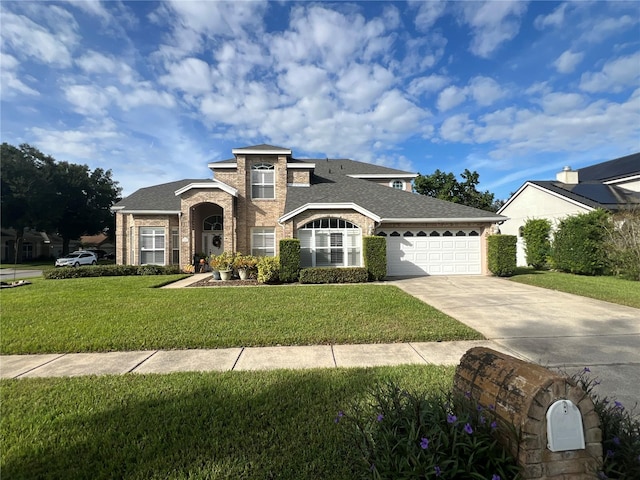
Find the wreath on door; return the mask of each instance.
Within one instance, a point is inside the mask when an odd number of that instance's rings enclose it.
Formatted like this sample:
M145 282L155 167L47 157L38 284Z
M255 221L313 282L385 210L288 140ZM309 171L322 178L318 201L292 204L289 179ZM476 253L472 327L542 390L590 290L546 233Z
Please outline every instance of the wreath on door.
M221 236L219 235L214 235L213 238L212 243L215 248L218 249L221 247Z

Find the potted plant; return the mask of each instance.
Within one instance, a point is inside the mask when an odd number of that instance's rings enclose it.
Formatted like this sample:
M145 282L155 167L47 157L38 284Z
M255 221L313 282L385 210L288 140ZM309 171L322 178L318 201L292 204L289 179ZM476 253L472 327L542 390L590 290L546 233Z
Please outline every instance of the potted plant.
M219 269L219 265L218 256L212 254L209 260L209 264L212 270L212 276L214 280L221 280L221 277Z
M221 280L230 280L232 272L234 259L234 255L228 252L224 252L216 257L217 267L220 274Z
M236 254L233 265L237 270L239 276L241 280L246 280L249 276L250 271L256 267L257 263L257 258L251 255Z

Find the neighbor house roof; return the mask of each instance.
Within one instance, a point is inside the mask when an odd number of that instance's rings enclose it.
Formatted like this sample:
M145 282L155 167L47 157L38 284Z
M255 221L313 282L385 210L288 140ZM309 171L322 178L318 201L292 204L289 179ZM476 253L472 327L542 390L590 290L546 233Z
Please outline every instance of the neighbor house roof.
M579 169L578 168L579 181L582 182L592 181L607 182L623 178L640 175L640 152L633 154Z
M601 208L611 211L615 211L626 208L630 205L640 205L640 193L631 191L615 186L601 183L589 182L574 184L566 184L555 181L530 181L529 184L533 184L572 200L592 208Z
M365 211L374 215L378 221L451 221L455 220L466 221L475 220L488 222L506 219L494 213L393 188L370 181L350 176L360 170L360 173L386 173L391 177L398 174L407 174L407 172L345 159L335 160L313 160L316 166L310 187L295 187L288 190L285 212L282 218L284 220L306 209L318 209L327 208L331 205L356 205Z

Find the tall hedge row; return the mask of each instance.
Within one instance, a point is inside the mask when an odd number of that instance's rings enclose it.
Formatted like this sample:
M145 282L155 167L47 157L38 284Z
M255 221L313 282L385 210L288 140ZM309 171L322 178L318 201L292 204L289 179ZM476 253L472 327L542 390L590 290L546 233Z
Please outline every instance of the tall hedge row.
M492 235L487 238L488 244L488 268L494 275L503 277L514 275L516 268L516 247L517 237L513 235Z
M292 283L298 281L300 269L300 240L295 238L280 239L279 246L279 256L280 268L279 277L281 282L288 283Z
M363 236L363 248L364 266L368 273L368 277L370 281L379 281L385 278L387 274L386 241L386 237L374 236Z
M522 233L525 243L525 251L527 264L538 270L547 266L548 260L551 250L551 243L550 239L551 227L551 222L546 219L528 219L523 228Z

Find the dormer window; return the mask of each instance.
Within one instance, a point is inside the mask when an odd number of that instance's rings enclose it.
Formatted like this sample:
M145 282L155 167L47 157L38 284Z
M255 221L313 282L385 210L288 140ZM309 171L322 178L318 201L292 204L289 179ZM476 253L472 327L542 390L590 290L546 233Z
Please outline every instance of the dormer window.
M405 188L405 182L401 180L395 180L391 182L391 184L392 188L402 190L406 189Z
M253 165L251 172L251 193L253 199L275 199L275 172L274 165L265 163Z

